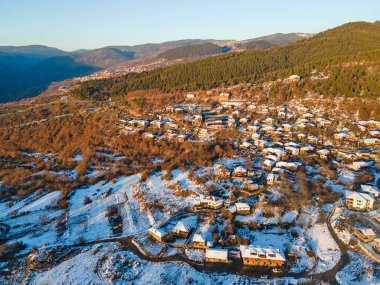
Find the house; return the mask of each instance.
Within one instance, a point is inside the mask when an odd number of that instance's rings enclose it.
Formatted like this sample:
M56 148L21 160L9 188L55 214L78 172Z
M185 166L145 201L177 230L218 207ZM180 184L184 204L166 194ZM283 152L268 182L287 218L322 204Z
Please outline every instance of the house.
M380 139L378 138L372 138L368 137L370 138L365 138L363 139L363 143L366 145L380 145Z
M253 266L276 267L280 267L284 265L285 259L284 255L279 252L281 251L277 249L265 248L256 248L251 245L240 245L240 251L242 260L244 265L249 266Z
M307 139L309 143L313 143L315 144L319 143L320 138L317 136L311 136L311 135L307 137Z
M299 147L291 146L286 146L285 148L291 155L295 156L299 155L300 151L300 148Z
M223 201L213 196L209 195L210 196L204 195L200 195L200 203L199 205L204 208L216 209L220 209L223 205Z
M334 138L337 140L342 140L348 138L348 132L346 131L345 131L338 133L334 134Z
M262 168L268 170L272 170L272 169L276 162L270 159L265 159L262 164Z
M232 175L234 178L238 178L247 176L247 170L246 168L242 166L240 166L236 167L233 171L233 175Z
M289 132L291 132L293 129L293 124L283 124L283 127L284 131Z
M357 170L363 169L366 168L371 167L371 162L367 161L363 161L357 160L352 163L352 166Z
M159 242L163 242L165 237L166 237L167 233L159 229L151 228L148 231L149 236L150 236Z
M236 211L237 214L242 215L246 215L250 214L250 206L248 204L244 203L235 203Z
M225 179L230 177L231 172L222 164L215 164L213 173L215 178L220 179Z
M142 119L137 121L137 125L142 128L148 127L150 124L151 123L147 120L144 120Z
M300 151L302 154L307 154L312 152L316 149L314 147L310 145L306 145L306 146L301 148Z
M364 228L358 229L360 228L355 228L353 231L354 235L363 242L370 242L374 240L376 236L376 235L372 229L370 228Z
M207 248L211 246L211 243L206 241L206 239L199 234L194 234L192 241L192 244L194 248Z
M324 160L327 160L330 154L330 151L327 149L321 149L316 152L318 153L320 158Z
M274 173L269 173L267 177L267 183L268 185L272 185L279 179L279 175Z
M307 136L305 136L307 135L303 133L299 133L297 136L298 139L301 140L305 140Z
M187 99L195 99L196 95L193 93L188 93L186 96Z
M244 186L245 190L250 191L254 191L259 190L259 185L257 183L247 182L243 184L245 185Z
M361 191L372 195L376 198L380 197L379 196L379 189L378 191L377 187L370 185L361 185Z
M288 77L284 79L283 78L283 83L287 84L292 83L294 83L300 81L300 76L298 75L292 75Z
M228 92L222 92L224 93L220 93L219 96L219 101L229 101L231 97L232 94Z
M253 146L253 144L247 141L244 141L243 143L239 145L239 149L244 150L246 150Z
M284 157L286 156L286 152L283 148L267 147L269 148L265 148L262 153L265 155L269 153L269 154L273 154L279 157Z
M191 135L192 134L179 134L177 138L178 140L178 142L184 142L188 140Z
M280 161L276 163L276 167L279 167L284 168L291 171L297 171L302 164L298 162L288 162Z
M229 263L228 256L228 250L226 249L206 249L205 256L205 261L208 262L227 263Z
M349 209L362 210L372 210L373 208L374 199L369 195L365 193L362 193L350 191L347 190L345 194L346 200L346 205Z
M376 238L374 239L374 243L373 247L375 250L376 251L379 253L380 253L380 238Z
M184 222L182 221L178 221L175 227L174 227L172 231L176 236L184 238L187 238L190 232L193 227L191 223Z

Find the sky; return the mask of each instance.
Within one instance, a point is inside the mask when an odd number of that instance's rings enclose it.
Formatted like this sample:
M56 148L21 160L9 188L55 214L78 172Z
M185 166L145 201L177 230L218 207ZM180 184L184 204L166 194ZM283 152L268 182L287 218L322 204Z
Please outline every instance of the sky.
M59 48L68 51L79 49L90 49L113 45L129 45L185 39L247 39L279 32L284 33L296 32L309 33L316 33L351 21L366 21L373 22L380 19L380 0L320 0L316 1L298 0L139 0L0 0L0 45L21 45L40 44Z

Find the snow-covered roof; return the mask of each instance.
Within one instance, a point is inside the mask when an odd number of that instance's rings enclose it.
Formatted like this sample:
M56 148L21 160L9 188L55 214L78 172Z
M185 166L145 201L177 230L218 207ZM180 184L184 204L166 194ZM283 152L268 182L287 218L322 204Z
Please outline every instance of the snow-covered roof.
M208 258L218 259L223 260L227 260L228 258L228 250L226 249L206 249L205 257Z
M250 209L250 206L248 204L244 203L235 203L236 209L239 210L245 210Z
M278 174L270 173L269 173L267 177L267 180L272 180L280 178L279 177L279 175Z
M193 242L206 242L206 240L199 234L194 234L193 238Z
M161 238L165 236L166 232L163 231L163 230L152 228L150 228L149 231L150 232Z
M371 196L365 193L362 193L345 190L347 191L345 193L346 199L348 198L356 200L374 200Z
M285 261L285 257L281 254L279 249L264 248L254 247L251 245L240 245L240 250L242 258L263 258L271 260L276 260Z
M379 195L379 191L376 186L370 185L361 185L361 190L364 192L372 194L376 197Z
M236 173L247 172L247 169L246 168L242 166L239 166L235 168L233 172Z
M361 235L368 236L374 236L376 235L374 231L370 228L365 228L363 229L357 229L363 234Z
M176 225L173 229L173 231L176 231L189 232L192 227L192 224L189 222L178 221Z
M297 168L301 166L302 164L298 162L289 162L279 161L281 162L277 162L276 165L277 167L292 168Z
M263 153L273 153L279 156L280 156L286 155L286 153L284 149L278 148L268 147L270 148L265 148L263 151Z

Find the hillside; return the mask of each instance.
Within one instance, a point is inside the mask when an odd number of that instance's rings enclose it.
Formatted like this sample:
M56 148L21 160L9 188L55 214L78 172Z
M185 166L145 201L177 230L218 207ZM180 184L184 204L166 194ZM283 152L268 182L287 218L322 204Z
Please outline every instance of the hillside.
M171 41L160 43L150 43L132 46L111 46L108 48L113 48L121 51L122 52L129 52L134 54L134 59L153 57L161 53L174 48L195 45L199 45L207 43L214 41L214 40L190 39L185 39L183 40Z
M122 51L115 48L102 48L100 49L92 50L81 53L77 55L72 56L75 61L89 66L96 67L104 68L112 66L120 63L121 62L130 60L134 58L134 52Z
M129 75L126 80L104 85L106 90L101 90L108 92L112 95L121 95L133 90L148 89L154 89L169 90L173 89L186 90L208 89L225 84L233 85L239 82L255 81L261 79L273 80L278 76L287 76L296 73L302 76L308 75L313 69L318 68L322 69L333 65L362 60L374 62L378 64L380 52L380 22L372 23L358 22L344 25L318 34L311 38L282 47L274 48L267 50L256 50L240 52L205 59L190 63L152 71L140 74ZM103 82L90 82L82 85L77 92L90 97L93 84L98 88L102 86ZM372 85L367 87L371 89L368 93L378 92L379 88L378 73L367 74ZM361 87L357 86L353 93L348 95L355 95ZM352 77L356 74L347 74L347 80ZM362 73L361 77L367 75ZM352 72L359 72L357 69Z
M243 42L259 41L263 41L269 43L274 46L280 46L292 43L308 38L309 38L314 35L312 34L298 33L286 33L288 34L281 33L278 33L270 35L250 39Z
M219 54L229 51L229 48L220 46L211 43L207 43L205 44L195 45L173 48L175 49L171 49L159 54L158 57L163 58L169 59L173 59L193 57L198 57Z
M246 50L257 49L265 49L270 48L274 46L276 46L275 45L267 41L261 40L252 40L250 41L244 42L239 45L238 47L242 49L248 49Z

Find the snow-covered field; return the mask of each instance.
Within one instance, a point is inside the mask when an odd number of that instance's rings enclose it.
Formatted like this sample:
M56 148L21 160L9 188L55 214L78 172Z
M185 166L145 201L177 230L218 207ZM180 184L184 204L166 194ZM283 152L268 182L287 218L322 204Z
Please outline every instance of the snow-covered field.
M344 267L342 271L338 272L336 278L340 285L344 285L348 284L357 285L367 285L380 284L380 266L377 264L375 264L371 261L356 253L350 252L350 263L345 267Z
M331 235L328 229L326 223L322 224L314 224L311 228L307 230L306 235L309 237L311 245L318 258L317 268L315 268L315 272L318 273L326 271L332 268L336 265L340 258L340 249Z
M64 285L68 284L72 285L81 284L132 284L137 285L154 284L197 284L201 285L226 284L255 284L249 281L259 281L246 276L232 274L212 272L201 272L196 270L187 264L182 262L153 262L142 260L134 254L128 251L118 250L115 244L105 244L97 247L96 254L91 248L86 248L81 253L74 257L43 273L32 274L29 278L31 284L37 285L48 284ZM261 280L261 282L277 282L272 284L287 284L293 278L283 278L275 280ZM196 258L195 252L189 253L190 255Z

